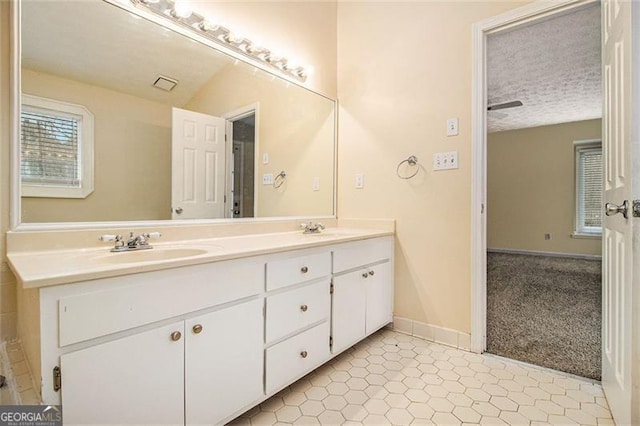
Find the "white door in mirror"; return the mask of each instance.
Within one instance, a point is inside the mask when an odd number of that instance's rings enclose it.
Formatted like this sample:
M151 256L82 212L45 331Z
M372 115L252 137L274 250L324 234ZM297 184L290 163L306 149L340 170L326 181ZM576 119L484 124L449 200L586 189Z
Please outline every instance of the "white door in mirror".
M225 172L225 119L217 117L177 108L173 108L172 113L172 219L203 219L224 218Z

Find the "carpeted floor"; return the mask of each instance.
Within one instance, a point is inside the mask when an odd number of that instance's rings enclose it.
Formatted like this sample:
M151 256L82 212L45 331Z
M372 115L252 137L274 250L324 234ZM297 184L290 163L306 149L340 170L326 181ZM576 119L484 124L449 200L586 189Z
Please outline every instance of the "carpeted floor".
M487 260L487 352L597 380L601 378L601 261L499 253L488 253Z

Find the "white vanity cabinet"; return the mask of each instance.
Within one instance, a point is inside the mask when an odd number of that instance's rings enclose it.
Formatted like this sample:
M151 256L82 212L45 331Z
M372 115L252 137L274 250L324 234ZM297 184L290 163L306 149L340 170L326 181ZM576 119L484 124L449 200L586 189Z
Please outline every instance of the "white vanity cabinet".
M337 354L392 321L393 291L392 263L393 259L393 240L389 238L380 238L372 241L349 243L338 246L334 251L334 267L332 305L332 352Z
M26 293L25 309L37 312L37 334L23 336L36 378L42 376L42 397L45 404L62 404L66 424L106 423L111 424L222 424L264 400L392 320L393 290L393 237L378 237L351 242L327 244L296 250L39 288ZM61 381L55 377L59 366Z

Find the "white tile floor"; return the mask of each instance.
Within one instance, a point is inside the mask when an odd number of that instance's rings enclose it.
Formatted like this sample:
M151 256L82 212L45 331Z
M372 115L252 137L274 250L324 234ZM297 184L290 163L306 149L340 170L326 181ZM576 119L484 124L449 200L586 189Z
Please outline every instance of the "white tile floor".
M463 424L560 425L591 425L614 424L600 385L584 380L487 355L478 355L423 340L389 330L383 330L370 337L235 420L231 424L271 425L276 424L319 424L326 425L349 424L403 425L408 424L459 425Z

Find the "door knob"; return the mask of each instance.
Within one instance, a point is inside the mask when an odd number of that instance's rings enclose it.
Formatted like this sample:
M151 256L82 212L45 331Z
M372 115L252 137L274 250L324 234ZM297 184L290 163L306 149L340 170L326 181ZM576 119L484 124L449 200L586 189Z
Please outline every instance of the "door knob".
M612 216L621 212L624 217L624 218L628 218L628 210L629 204L628 200L624 200L624 202L619 206L615 204L611 203L606 203L605 206L605 212L607 216Z
M183 209L180 207L179 207L175 209L176 214L181 214L183 213Z

